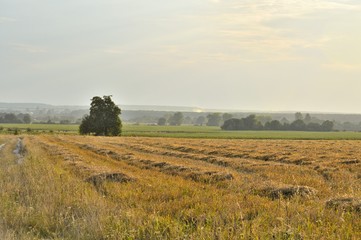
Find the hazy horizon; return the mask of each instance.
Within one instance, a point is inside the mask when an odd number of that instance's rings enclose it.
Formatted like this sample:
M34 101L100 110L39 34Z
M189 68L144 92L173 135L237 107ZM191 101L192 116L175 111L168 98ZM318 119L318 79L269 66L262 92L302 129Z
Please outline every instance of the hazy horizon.
M240 1L230 0L174 1L158 0L152 1L78 0L66 2L59 2L40 0L0 0L0 70L2 74L0 80L0 102L45 103L55 105L89 105L91 96L113 95L114 102L120 105L188 106L209 109L218 109L264 111L287 111L349 113L361 113L361 108L357 106L361 99L361 47L359 43L361 39L361 2L354 0L250 0Z
M293 113L300 112L303 114L309 113L310 114L330 114L351 115L361 115L361 113L353 112L338 112L316 111L302 110L298 109L284 110L274 110L252 109L244 109L210 108L205 108L197 106L186 106L164 105L150 105L142 104L138 105L126 104L121 104L115 103L123 110L130 110L153 111L170 111L174 112L179 111L184 112L184 111L188 112L190 108L193 109L193 112L222 112L237 113L235 112L242 113ZM29 102L0 102L0 109L2 104L13 104L17 105L26 104L33 104L48 105L52 107L59 108L66 107L75 108L79 107L83 109L89 108L89 104L78 105L54 104L45 103L37 102L33 103ZM187 110L179 110L183 108Z

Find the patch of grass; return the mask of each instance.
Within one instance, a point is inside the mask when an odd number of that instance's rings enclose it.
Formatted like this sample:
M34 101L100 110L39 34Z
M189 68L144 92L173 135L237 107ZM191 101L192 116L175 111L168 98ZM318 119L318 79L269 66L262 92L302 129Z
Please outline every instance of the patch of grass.
M165 137L188 138L205 138L228 139L293 139L316 140L326 139L331 140L342 139L357 140L361 140L361 132L313 132L291 131L222 131L219 127L199 126L159 126L137 125L123 125L123 136L130 136L153 137Z
M291 131L222 131L219 127L201 126L160 126L123 124L122 136L133 137L156 137L179 138L232 139L281 139L314 140L361 140L361 132L313 132ZM2 124L0 125L3 129L0 133L7 134L13 134L17 131L18 134L40 134L44 133L67 134L77 135L78 131L79 125L47 124Z

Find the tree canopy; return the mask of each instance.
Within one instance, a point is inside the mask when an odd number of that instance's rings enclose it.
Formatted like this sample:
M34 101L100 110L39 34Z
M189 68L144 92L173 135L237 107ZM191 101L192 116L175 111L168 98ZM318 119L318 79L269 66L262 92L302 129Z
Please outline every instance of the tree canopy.
M175 113L173 116L171 116L169 120L169 124L172 126L178 126L182 124L184 120L184 117L182 113L180 112Z
M160 126L165 126L167 122L167 119L164 117L162 117L158 119L158 123L156 123Z
M119 116L121 113L121 109L112 101L111 96L103 96L103 98L98 96L94 96L91 100L90 114L84 117L79 128L80 134L93 134L97 136L117 136L121 134L122 123Z
M31 117L29 114L25 114L19 113L21 114L7 113L0 113L0 123L27 123L27 124L31 123Z
M300 119L300 114L296 113L299 119L296 120L291 123L285 121L281 122L277 120L272 120L267 122L263 125L260 121L258 121L256 115L250 115L247 117L239 119L233 118L225 121L221 128L224 130L265 130L288 131L332 131L334 126L334 122L327 120L321 123L310 122L306 124L304 120ZM310 115L307 119L311 119Z
M196 120L196 122L195 120L196 125L202 126L205 122L206 120L205 116L199 116Z
M219 113L214 113L207 115L208 120L207 125L208 126L219 126L221 124L222 118L221 114Z

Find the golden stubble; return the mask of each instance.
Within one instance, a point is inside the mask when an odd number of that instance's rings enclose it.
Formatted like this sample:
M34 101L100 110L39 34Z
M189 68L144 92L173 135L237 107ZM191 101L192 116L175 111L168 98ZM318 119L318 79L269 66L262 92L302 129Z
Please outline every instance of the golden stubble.
M25 136L23 140L27 151L23 164L17 164L12 150L17 141L16 137L2 135L0 139L0 144L7 143L1 151L0 213L2 217L0 233L10 239L40 239L44 238L63 239L201 239L288 238L292 239L328 237L332 239L344 238L357 239L360 235L361 223L357 202L361 197L361 170L359 158L361 151L361 141L301 141L279 140L229 140L123 137L95 137L52 135ZM349 199L352 205L335 204L341 199L342 204Z

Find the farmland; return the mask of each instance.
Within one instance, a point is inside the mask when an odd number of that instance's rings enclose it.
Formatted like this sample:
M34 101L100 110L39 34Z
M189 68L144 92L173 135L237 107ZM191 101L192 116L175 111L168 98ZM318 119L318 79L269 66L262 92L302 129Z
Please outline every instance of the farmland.
M122 134L123 136L144 137L160 137L183 138L202 138L225 139L288 139L311 140L339 140L343 139L348 140L361 140L361 132L314 132L292 131L222 131L219 127L201 126L192 126L188 125L178 126L164 126L142 125L124 124ZM59 134L78 134L79 125L53 124L0 124L0 134L13 134L16 129L17 129L19 133L34 134L50 133Z
M97 137L69 135L4 135L0 136L0 180L0 239L7 239L258 239L361 239L361 140L287 140L227 139L136 137ZM12 154L17 147L19 155Z

